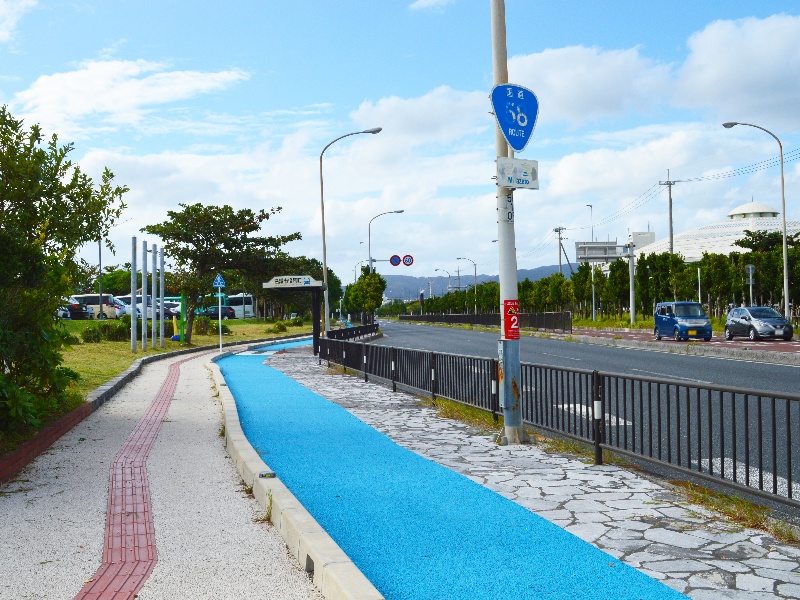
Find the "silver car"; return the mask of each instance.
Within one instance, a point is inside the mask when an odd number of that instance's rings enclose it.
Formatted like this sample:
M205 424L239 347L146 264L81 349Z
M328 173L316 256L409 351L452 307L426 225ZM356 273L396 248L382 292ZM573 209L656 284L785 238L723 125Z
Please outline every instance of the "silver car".
M737 336L746 336L753 341L764 338L781 339L788 341L793 338L793 328L790 322L774 309L769 307L741 307L730 310L727 316L725 327L725 339L730 340Z

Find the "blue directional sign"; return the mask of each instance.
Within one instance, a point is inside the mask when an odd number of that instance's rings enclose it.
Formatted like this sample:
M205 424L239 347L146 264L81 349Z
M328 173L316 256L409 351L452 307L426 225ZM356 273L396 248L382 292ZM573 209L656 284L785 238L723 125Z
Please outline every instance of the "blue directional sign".
M225 283L221 275L217 274L213 282L213 287L218 288L220 288L225 287Z
M494 87L490 96L496 120L509 146L516 152L521 152L525 148L529 141L537 120L539 107L536 95L530 90L522 86L511 84L502 84Z

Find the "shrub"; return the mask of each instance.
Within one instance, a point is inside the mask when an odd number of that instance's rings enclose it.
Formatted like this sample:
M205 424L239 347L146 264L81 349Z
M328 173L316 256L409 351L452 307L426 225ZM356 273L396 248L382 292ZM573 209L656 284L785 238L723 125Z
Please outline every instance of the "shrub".
M196 335L208 335L211 321L209 317L197 316L194 321L192 333Z
M214 320L210 322L210 332L214 335L219 335L218 321ZM231 335L231 330L227 325L223 323L222 326L222 335Z
M277 321L273 326L268 332L277 333L283 333L287 331L287 329L286 324L282 321Z
M288 325L294 327L299 327L303 325L303 321L302 317L296 317L288 321Z
M99 328L92 326L88 326L82 331L81 336L85 343L97 343L101 342L103 337Z
M122 324L130 330L131 322L131 315L127 314L126 314L120 316L119 321Z

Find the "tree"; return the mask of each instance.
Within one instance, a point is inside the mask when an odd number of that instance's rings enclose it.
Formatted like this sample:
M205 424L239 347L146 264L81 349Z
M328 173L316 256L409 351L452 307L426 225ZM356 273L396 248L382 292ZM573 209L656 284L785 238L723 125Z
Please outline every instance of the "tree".
M125 207L122 197L128 188L113 185L113 174L105 168L99 187L68 159L73 144L60 145L55 134L47 142L37 124L27 129L2 106L0 110L0 241L4 254L0 270L0 384L0 432L24 425L36 425L46 411L60 412L76 400L71 384L77 377L76 373L63 367L61 351L68 339L67 331L53 319L54 311L71 292L73 280L79 271L74 252L82 245L104 236Z
M299 232L286 235L260 237L252 235L261 230L262 223L280 211L280 207L256 212L246 209L235 211L231 206L208 206L198 203L192 205L180 204L181 211L168 211L168 220L162 223L145 227L141 231L159 236L164 243L164 253L172 258L176 267L174 272L182 292L187 295L188 322L186 344L190 343L195 309L199 307L204 296L212 291L213 275L228 269L245 270L257 261L274 254L286 243L302 238Z

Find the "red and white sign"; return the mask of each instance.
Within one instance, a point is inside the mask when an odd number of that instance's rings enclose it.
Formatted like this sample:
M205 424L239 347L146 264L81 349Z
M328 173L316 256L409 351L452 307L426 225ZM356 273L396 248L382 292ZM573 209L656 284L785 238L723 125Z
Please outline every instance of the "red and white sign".
M410 266L413 264L414 260L412 256L410 255L405 255L402 260L404 265L406 266Z
M520 340L519 300L504 300L503 305L504 315L503 322L504 326L503 339L507 340L511 339Z

